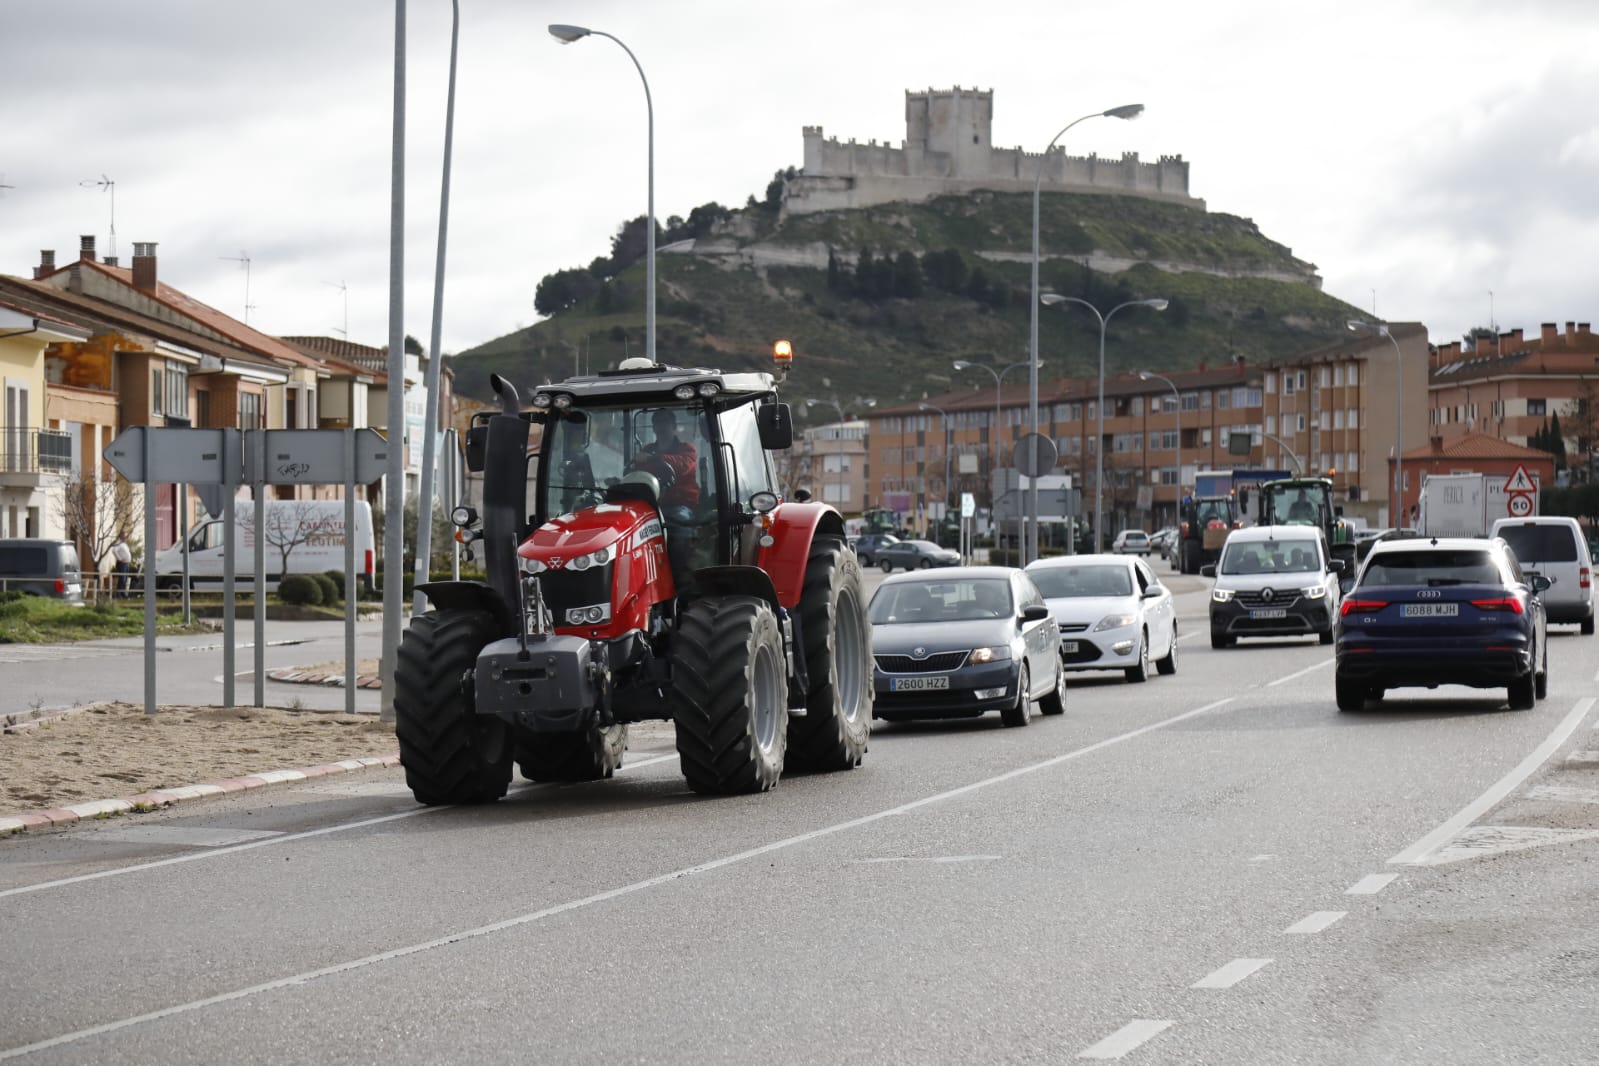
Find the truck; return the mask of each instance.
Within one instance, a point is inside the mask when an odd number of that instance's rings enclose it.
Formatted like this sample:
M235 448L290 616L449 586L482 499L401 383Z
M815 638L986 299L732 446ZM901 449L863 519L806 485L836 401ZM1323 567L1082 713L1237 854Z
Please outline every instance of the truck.
M344 500L268 500L263 523L267 590L274 590L284 574L306 574L345 570L346 561L345 501ZM155 552L154 571L157 588L181 588L186 554L190 586L197 589L219 589L224 579L224 554L226 526L220 517L198 523L185 540ZM246 583L253 572L256 536L253 500L239 499L234 505L235 578ZM356 572L365 590L372 590L376 555L372 510L368 501L354 502Z
M1531 517L1539 514L1539 481L1521 467L1509 477L1476 473L1431 474L1423 476L1418 507L1417 529L1424 536L1487 537L1497 519Z
M465 438L467 467L482 475L482 513L464 505L451 511L458 538L483 555L485 579L418 584L431 608L413 617L396 652L394 708L401 763L414 798L425 804L489 804L506 795L514 764L533 782L608 779L621 764L630 724L657 719L673 723L681 771L691 791L711 795L765 792L788 770L845 771L859 765L867 749L874 704L871 638L858 560L847 545L843 516L825 502L782 500L771 453L792 446L792 415L776 390L783 373L671 367L633 356L610 370L537 386L526 405L509 380L491 376L499 409L476 414ZM530 450L533 425L541 426L539 447Z

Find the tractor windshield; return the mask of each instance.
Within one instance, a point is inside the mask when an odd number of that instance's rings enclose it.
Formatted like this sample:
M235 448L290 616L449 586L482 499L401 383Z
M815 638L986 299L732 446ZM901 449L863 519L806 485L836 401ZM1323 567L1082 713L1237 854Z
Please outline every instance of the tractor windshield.
M1321 485L1297 485L1287 487L1276 493L1275 507L1276 521L1282 524L1324 525L1331 514L1326 487Z
M638 470L653 476L658 484L662 511L682 514L685 522L715 497L715 483L707 474L711 457L704 408L680 406L591 407L552 411L546 424L540 514L562 515L603 501L605 489Z

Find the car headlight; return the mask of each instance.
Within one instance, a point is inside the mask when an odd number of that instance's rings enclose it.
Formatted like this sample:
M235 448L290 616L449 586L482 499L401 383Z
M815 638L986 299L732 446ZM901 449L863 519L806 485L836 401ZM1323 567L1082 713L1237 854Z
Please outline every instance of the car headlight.
M1095 626L1093 632L1099 632L1121 628L1133 625L1138 621L1136 615L1130 614L1113 614L1105 617Z
M1010 650L1008 646L987 647L977 648L970 653L968 661L973 664L981 664L1010 659Z
M1323 598L1326 594L1326 590L1325 586L1318 585L1301 589L1301 595L1307 599L1316 599Z
M1212 593L1212 601L1216 603L1223 603L1230 602L1235 596L1234 590L1218 588L1213 588Z

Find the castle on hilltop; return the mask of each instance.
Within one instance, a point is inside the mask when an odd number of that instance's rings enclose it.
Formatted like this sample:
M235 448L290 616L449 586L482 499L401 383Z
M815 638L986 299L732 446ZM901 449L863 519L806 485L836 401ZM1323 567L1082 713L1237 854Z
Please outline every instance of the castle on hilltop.
M1042 154L992 146L993 91L963 90L959 86L947 91L906 92L906 137L901 147L824 138L821 126L803 126L804 164L802 172L785 183L782 211L790 215L934 198L982 189L1004 192L1032 192ZM1044 163L1042 186L1047 191L1131 195L1172 202L1204 210L1204 201L1189 195L1189 166L1180 155L1161 155L1157 163L1141 162L1137 152L1123 153L1120 159L1102 159L1096 155L1077 157L1054 151Z

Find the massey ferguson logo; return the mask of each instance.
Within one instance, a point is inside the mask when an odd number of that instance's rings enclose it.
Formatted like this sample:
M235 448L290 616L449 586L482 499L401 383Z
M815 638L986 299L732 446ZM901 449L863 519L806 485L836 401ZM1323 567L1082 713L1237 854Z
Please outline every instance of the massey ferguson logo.
M548 564L551 569L557 569L561 567L563 562L562 557L549 557Z

